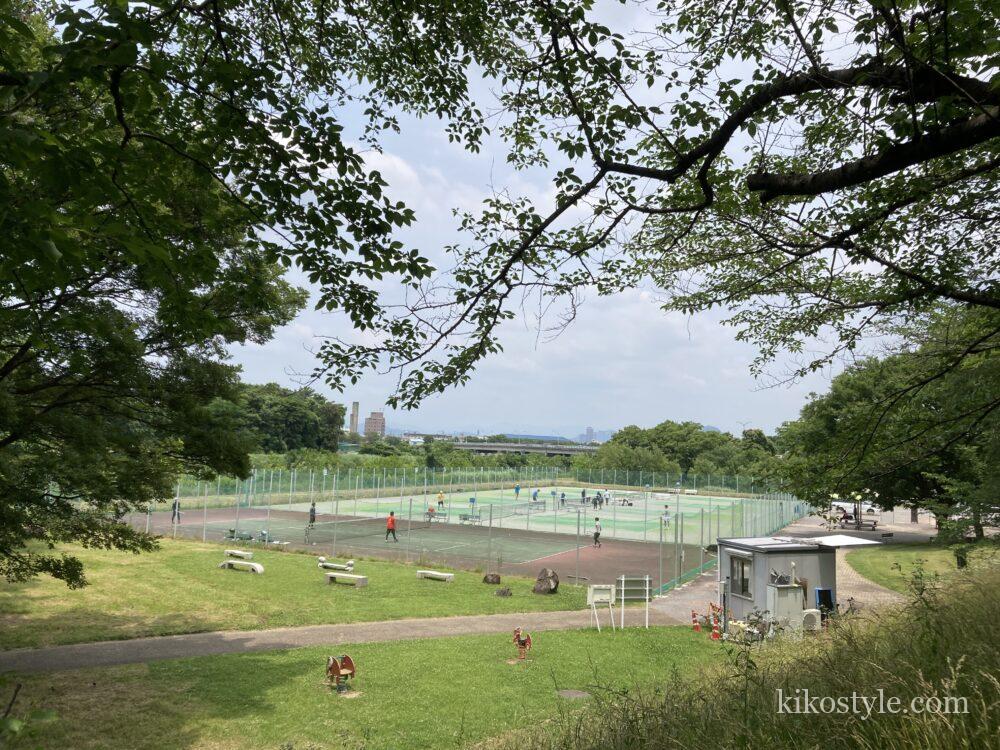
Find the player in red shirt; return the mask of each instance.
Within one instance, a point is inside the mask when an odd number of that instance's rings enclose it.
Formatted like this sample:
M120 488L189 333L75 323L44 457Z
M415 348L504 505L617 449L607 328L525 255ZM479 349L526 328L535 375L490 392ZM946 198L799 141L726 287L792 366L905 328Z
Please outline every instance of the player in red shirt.
M389 515L387 519L385 540L388 541L390 534L395 542L399 542L396 533L396 519L394 515L394 511L390 511Z

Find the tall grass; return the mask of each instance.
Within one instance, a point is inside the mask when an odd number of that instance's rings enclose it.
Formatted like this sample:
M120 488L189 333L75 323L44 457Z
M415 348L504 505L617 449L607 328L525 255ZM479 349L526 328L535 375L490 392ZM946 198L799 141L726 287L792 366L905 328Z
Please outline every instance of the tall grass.
M521 732L490 743L488 747L507 750L634 750L638 748L809 748L871 750L1000 747L1000 569L992 568L947 581L947 588L916 570L908 605L902 610L845 618L818 637L781 636L765 645L725 644L728 655L725 666L707 671L696 680L673 677L652 693L600 691L587 709L559 717L541 729ZM799 715L778 713L778 689L786 696L807 688L811 696L848 697L852 695L899 697L901 707L908 708L915 697L966 698L968 713L872 713L867 717L848 713Z

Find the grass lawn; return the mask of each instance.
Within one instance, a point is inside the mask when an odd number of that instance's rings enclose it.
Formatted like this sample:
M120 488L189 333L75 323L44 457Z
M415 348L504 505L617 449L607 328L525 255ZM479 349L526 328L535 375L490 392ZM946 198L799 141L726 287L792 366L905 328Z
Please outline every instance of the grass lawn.
M894 544L859 549L848 552L846 560L859 574L874 582L905 594L918 560L927 574L936 574L944 578L957 573L955 555L950 549L934 544L919 544ZM970 558L970 566L995 565L1000 561L995 547L985 546L975 549Z
M23 687L16 714L40 707L56 710L59 720L38 727L40 734L25 746L49 748L209 748L216 750L259 748L378 750L384 748L453 748L519 728L531 727L562 710L574 710L584 702L559 698L557 689L593 690L596 683L606 688L651 687L673 674L691 674L723 652L705 636L680 627L618 632L587 630L537 633L527 665L506 663L516 655L509 635L468 636L387 643L332 646L256 654L217 656L20 677ZM341 698L322 684L327 654L349 653L358 665L357 697Z
M586 588L563 585L553 597L531 594L532 580L504 576L503 584L512 588L512 598L495 597L495 587L482 584L480 574L456 570L454 583L415 579L416 566L382 561L359 560L354 571L369 576L369 587L328 586L312 555L254 550L254 560L263 564L266 572L261 576L216 568L223 557L223 545L164 540L160 551L142 555L80 549L72 550L84 563L90 586L71 591L61 582L42 578L25 584L0 583L0 648L5 649L216 630L254 629L328 623L346 623L420 617L580 609L585 606Z

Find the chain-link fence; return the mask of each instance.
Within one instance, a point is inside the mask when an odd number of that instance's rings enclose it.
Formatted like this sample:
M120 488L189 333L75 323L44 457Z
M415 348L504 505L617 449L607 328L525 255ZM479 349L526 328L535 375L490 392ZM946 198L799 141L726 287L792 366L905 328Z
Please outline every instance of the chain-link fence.
M808 512L807 507L786 493L725 494L710 487L669 485L669 475L640 472L611 473L611 483L587 482L589 474L542 467L518 469L437 469L257 470L248 478L182 479L172 500L130 518L134 525L165 536L303 548L331 556L366 555L446 564L462 568L525 571L545 559L555 560L578 581L590 581L627 571L653 574L660 590L666 589L713 564L717 537L769 535ZM619 546L595 553L594 532L600 529L599 541L614 540ZM650 485L630 484L649 478Z

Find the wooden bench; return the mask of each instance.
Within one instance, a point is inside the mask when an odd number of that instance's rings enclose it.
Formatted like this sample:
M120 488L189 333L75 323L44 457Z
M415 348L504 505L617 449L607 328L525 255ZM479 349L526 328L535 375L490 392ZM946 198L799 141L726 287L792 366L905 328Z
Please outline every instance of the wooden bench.
M349 560L344 563L340 563L328 561L323 557L318 557L318 567L321 569L332 570L344 572L352 572L354 568L355 560Z
M326 576L328 584L339 583L343 583L349 585L353 585L356 587L365 587L369 584L367 576L357 575L344 572L327 572Z
M695 489L685 489L683 494L692 495L697 495L698 491Z
M253 553L249 551L237 550L232 549L228 549L224 551L226 556L232 558L236 558L244 560L251 560L253 556Z
M415 573L418 579L426 579L439 580L449 582L453 582L454 578L454 574L430 570L419 570Z
M465 513L459 515L460 521L462 523L482 524L482 517L478 514L471 514Z
M439 522L447 520L448 516L447 512L433 511L425 511L424 516L425 520L432 522L438 521Z
M264 568L262 564L240 559L227 559L218 565L219 568L229 569L250 572L256 574L264 574Z

